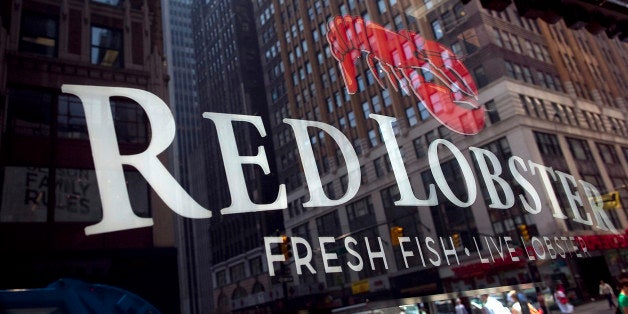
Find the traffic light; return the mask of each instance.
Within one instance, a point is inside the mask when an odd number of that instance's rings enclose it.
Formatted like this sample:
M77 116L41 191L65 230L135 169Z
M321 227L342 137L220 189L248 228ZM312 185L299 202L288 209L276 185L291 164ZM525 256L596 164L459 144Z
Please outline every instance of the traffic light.
M455 248L457 248L461 246L461 242L460 235L459 233L454 233L451 237Z
M518 224L519 233L524 242L528 242L530 240L530 236L528 232L527 226L524 224L520 224L519 226Z
M281 251L284 256L286 261L289 260L292 255L290 245L290 239L288 236L284 235L282 235Z
M400 245L399 241L399 237L402 237L403 235L403 228L399 226L394 226L390 228L390 232L391 240L393 246L398 246Z

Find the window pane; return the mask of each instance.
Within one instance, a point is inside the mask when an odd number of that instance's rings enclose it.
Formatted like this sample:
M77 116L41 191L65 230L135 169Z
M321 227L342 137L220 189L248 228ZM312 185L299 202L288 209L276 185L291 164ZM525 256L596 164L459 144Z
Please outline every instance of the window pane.
M58 99L58 113L57 117L58 127L58 133L59 137L79 139L88 139L88 136L85 116L82 104L79 98L71 95L60 95Z
M24 12L21 23L21 29L19 49L21 51L35 53L52 57L57 56L58 21L57 23L58 18L46 16L28 12Z
M110 67L122 67L122 30L111 29L93 26L91 32L92 37L91 40L91 59L92 63Z
M8 125L9 131L23 135L49 136L50 132L52 116L53 94L42 91L25 89L13 89L9 91Z
M121 143L135 143L140 144L148 142L147 127L147 118L145 113L137 103L127 98L117 97L113 97L110 101L114 120L117 139Z

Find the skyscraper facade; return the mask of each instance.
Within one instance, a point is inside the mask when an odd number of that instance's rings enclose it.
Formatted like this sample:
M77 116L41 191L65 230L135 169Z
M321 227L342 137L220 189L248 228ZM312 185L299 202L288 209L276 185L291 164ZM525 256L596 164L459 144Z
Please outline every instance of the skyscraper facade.
M212 295L202 296L213 298L213 307L202 311L226 312L260 305L269 306L274 298L269 277L263 270L263 237L280 233L283 227L281 212L277 211L226 215L220 213L220 209L225 208L233 202L227 179L231 174L225 172L224 164L230 162L221 155L220 140L213 122L209 119L203 119L204 153L202 157L206 164L207 196L213 215L207 229L210 243L212 281L202 283L213 285ZM257 34L250 1L194 1L192 18L196 56L196 68L199 105L202 112L210 112L260 116L264 124L268 125L268 107L266 101L257 43ZM253 202L262 204L272 202L276 194L277 176L264 174L261 168L254 165L244 165L243 169L248 195ZM273 170L274 153L270 136L263 137L253 128L243 123L234 122L233 126L237 146L241 155L256 155L262 146Z
M597 248L585 259L567 259L562 263L507 263L486 270L476 257L492 251L491 242L476 242L483 236L512 238L525 251L535 244L529 240L546 235L595 235L602 231L594 226L589 206L580 202L581 211L573 210L572 196L556 173L566 173L597 186L601 193L617 191L622 201L626 200L626 145L626 45L619 39L567 28L562 21L555 24L521 17L513 4L500 12L484 9L478 1L383 1L368 2L323 0L307 2L255 0L254 7L279 180L288 188L288 208L282 211L287 235L302 238L313 245L313 271L297 265L295 257L283 263L294 277L286 296L295 307L335 307L373 300L441 294L448 291L465 291L508 284L536 282L546 288L560 282L572 288L580 299L593 294L587 287L596 283L592 276L619 276L624 252ZM462 61L474 79L479 92L477 101L484 110L485 129L471 137L452 130L432 116L435 108L426 108L426 101L408 91L408 77L390 75L395 64L383 64L373 41L358 48L352 40L359 40L360 18L399 34L406 29L430 41L436 41ZM359 159L360 183L358 193L342 205L323 207L305 207L312 194L301 152L286 118L321 121L343 132ZM528 173L533 186L539 187L542 211L528 211L522 201L500 210L484 179L486 172L475 165L466 173L458 156L441 147L440 138L454 144L470 162L482 159L470 147L482 148L499 157L501 169L508 169L513 155L545 165L551 179ZM351 179L341 145L322 129L310 128L309 138L324 193L331 200L346 196ZM395 169L390 149L380 133L381 123L369 117L373 113L397 118L391 125L413 193L421 200L435 193L438 206L395 206L402 196L399 185L400 171ZM395 239L401 233L408 237L445 239L444 247L457 252L451 256L440 255L437 265L418 258L409 258ZM356 30L337 45L348 48L344 58L350 58L350 48L359 49L355 77L344 77L343 60L334 55L328 32L339 32L335 16L349 16ZM320 237L332 237L336 244L326 244L326 252L335 252L334 266L343 266L342 272L330 272L319 241ZM609 220L622 234L627 222L623 207L603 211ZM427 82L442 83L438 73L426 66L415 71ZM513 176L503 175L515 196L530 194ZM348 237L359 239L354 248L361 258L347 252L342 241ZM600 265L601 273L593 275L583 271L585 263ZM470 173L474 173L480 191L472 191L468 182ZM346 265L364 261L359 271L348 270ZM430 188L447 181L450 191ZM348 93L349 80L354 80L358 92ZM378 62L372 71L367 64L373 55ZM414 249L429 252L429 248L417 242ZM265 266L278 269L280 263ZM460 197L452 202L451 193ZM438 164L430 157L436 153ZM448 260L455 255L455 264Z
M196 60L192 20L194 7L191 0L172 0L163 2L165 54L168 64L170 104L176 123L177 131L171 152L172 172L180 184L200 204L207 206L207 179L205 169L201 112L198 99L198 88L196 84ZM176 216L175 221L175 239L178 250L179 272L179 282L182 313L200 313L212 308L211 289L211 259L209 229L209 222L205 220L197 220Z

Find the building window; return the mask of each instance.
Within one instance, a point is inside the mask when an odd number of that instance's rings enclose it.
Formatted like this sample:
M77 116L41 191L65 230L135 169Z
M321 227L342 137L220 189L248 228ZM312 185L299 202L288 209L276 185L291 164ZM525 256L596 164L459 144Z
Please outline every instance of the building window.
M572 138L566 138L569 145L570 150L573 156L577 160L593 160L592 154L590 150L589 146L585 140L578 139Z
M373 205L371 201L371 196L366 196L368 197L363 198L348 205L347 206L347 210L348 218L350 221L364 216L371 217L373 216Z
M373 111L376 113L380 113L381 112L380 99L378 95L376 95L371 98L371 102L373 107Z
M515 72L514 72L512 63L508 61L505 61L506 73L508 77L515 78Z
M216 273L216 285L219 287L224 285L227 284L227 274L225 270L221 270Z
M132 143L139 144L148 143L148 134L147 127L148 123L146 114L137 103L127 98L119 97L113 97L110 99L116 134L119 143Z
M383 92L382 90L382 95L384 102L385 107L388 107L392 105L392 101L390 97L390 92L389 94L388 90L384 90Z
M240 264L230 267L230 272L232 281L235 282L236 282L244 278L245 278L245 270L244 263L240 263Z
M377 177L380 177L384 175L384 171L383 162L381 157L380 157L373 160L374 169Z
M443 20L443 25L444 29L449 29L454 26L455 22L455 18L452 12L453 11L445 11L441 16L442 22Z
M382 0L378 0L377 5L378 5L378 9L380 14L384 13L387 10L385 2Z
M396 15L394 18L394 20L395 26L397 30L400 30L404 28L403 20L401 16L400 15Z
M122 31L117 29L113 29L95 26L92 26L91 31L91 60L92 64L96 64L104 66L119 68L124 64L122 60L123 54L122 46L123 48Z
M256 257L252 259L249 261L251 274L253 276L261 274L263 271L263 266L262 262L261 257Z
M443 37L444 36L444 32L440 21L438 20L434 20L431 24L434 35L437 40Z
M534 132L535 137L538 148L542 155L553 156L563 156L562 151L558 142L557 135L540 132Z
M461 58L462 57L464 53L462 45L460 42L456 41L451 45L451 49L455 56L459 58Z
M484 108L486 108L486 112L488 113L488 118L491 123L496 123L500 121L498 120L501 120L499 116L499 112L497 112L497 108L495 105L495 101L492 100L484 104Z
M418 137L413 140L413 144L415 152L417 158L421 158L425 156L426 154L425 149L426 145L425 145L422 137Z
M417 124L418 124L418 122L415 111L413 107L407 107L405 111L409 126L413 126Z
M613 146L607 144L597 143L597 145L599 152L600 156L605 164L619 164L619 159L615 150Z
M378 145L378 143L377 134L375 130L369 130L368 132L369 142L372 148Z
M354 112L352 111L351 111L347 113L348 120L349 122L349 126L353 128L355 128L357 125Z
M19 48L20 51L34 53L51 57L56 57L57 53L58 29L58 18L24 11L21 22L21 30Z
M431 116L424 104L422 100L417 103L417 107L419 111L419 115L421 120L423 121L427 119Z
M340 185L343 196L345 194L348 188L348 176L346 175L342 175L339 180L340 181Z
M474 75L479 89L480 88L486 86L488 83L488 79L485 73L483 66L480 66L474 69Z
M534 83L532 75L530 69L526 66L522 66L523 74L523 78L525 82L530 83Z

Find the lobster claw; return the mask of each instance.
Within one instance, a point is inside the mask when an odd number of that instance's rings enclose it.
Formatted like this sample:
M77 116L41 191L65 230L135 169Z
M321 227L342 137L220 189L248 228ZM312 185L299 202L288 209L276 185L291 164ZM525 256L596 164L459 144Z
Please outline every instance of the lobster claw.
M485 122L484 113L484 107L476 105L477 101L467 96L462 95L460 92L452 92L448 87L431 83L425 83L418 86L414 91L421 100L426 109L430 112L435 119L453 131L461 134L470 135L479 133L484 127ZM465 103L475 109L468 109L458 104Z
M356 79L356 69L353 56L352 54L348 54L339 64L341 73L347 89L347 93L351 94L355 94L358 89L358 85Z

